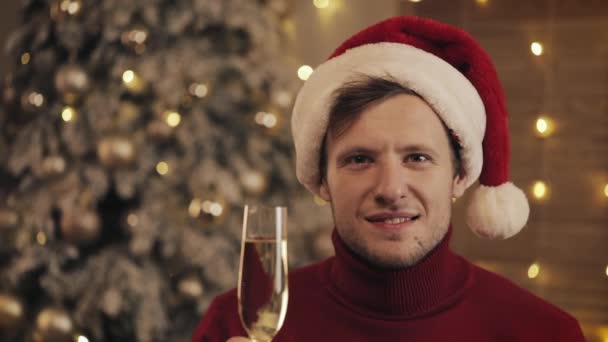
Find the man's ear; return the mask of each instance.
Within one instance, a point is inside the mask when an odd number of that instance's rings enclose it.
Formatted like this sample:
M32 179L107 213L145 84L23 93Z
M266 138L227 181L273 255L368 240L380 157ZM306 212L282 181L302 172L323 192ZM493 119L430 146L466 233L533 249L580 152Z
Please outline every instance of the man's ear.
M320 197L327 202L330 202L331 200L331 196L329 190L329 188L327 182L325 178L322 178L321 181L319 193L319 197Z
M453 197L457 198L461 197L464 193L466 189L466 187L463 176L459 174L458 174L454 177L453 181L452 188Z

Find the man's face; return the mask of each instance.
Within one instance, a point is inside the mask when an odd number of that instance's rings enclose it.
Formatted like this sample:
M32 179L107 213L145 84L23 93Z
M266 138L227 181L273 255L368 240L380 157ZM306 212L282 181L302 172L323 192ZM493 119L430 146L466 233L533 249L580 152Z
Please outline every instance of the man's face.
M437 115L422 99L411 95L398 95L373 105L363 112L348 130L339 137L327 136L327 171L321 187L321 197L331 202L336 228L344 241L354 252L376 265L385 268L397 268L415 264L437 245L447 231L451 214L452 197L459 197L465 191L460 177L454 177L450 144L445 129Z

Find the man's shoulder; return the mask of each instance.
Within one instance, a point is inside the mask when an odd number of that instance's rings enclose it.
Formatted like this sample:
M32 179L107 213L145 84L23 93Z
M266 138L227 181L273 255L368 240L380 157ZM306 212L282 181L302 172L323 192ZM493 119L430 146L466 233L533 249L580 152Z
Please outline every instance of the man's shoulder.
M473 297L477 298L480 304L492 307L497 311L507 315L513 315L522 319L531 319L544 321L550 323L576 322L575 318L560 308L516 284L510 280L498 274L489 271L477 266L473 265L475 272L475 284L472 289Z

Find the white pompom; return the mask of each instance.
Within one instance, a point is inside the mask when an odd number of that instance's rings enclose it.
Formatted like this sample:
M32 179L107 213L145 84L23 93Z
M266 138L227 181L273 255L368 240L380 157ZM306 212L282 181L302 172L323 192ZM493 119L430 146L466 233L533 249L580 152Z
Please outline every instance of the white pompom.
M495 187L480 185L474 192L471 201L467 210L467 223L474 233L482 237L492 239L506 239L518 233L525 225L528 219L529 213L529 206L525 193L511 182L507 182Z

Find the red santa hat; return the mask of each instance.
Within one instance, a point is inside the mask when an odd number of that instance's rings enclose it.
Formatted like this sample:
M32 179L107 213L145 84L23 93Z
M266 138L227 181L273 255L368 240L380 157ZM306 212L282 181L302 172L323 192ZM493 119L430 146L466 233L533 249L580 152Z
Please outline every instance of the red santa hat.
M507 115L503 90L494 67L488 55L472 37L461 29L428 19L408 16L390 18L367 28L351 37L338 47L328 60L318 66L300 90L293 109L292 128L296 152L296 171L299 181L314 194L319 194L321 179L319 166L322 142L326 133L334 91L346 83L361 75L384 78L389 77L416 92L430 105L455 136L461 147L462 170L466 187L472 186L479 178L479 185L473 195L467 211L467 224L477 235L489 238L508 238L519 232L527 222L530 209L524 192L509 181L509 160L510 156Z

